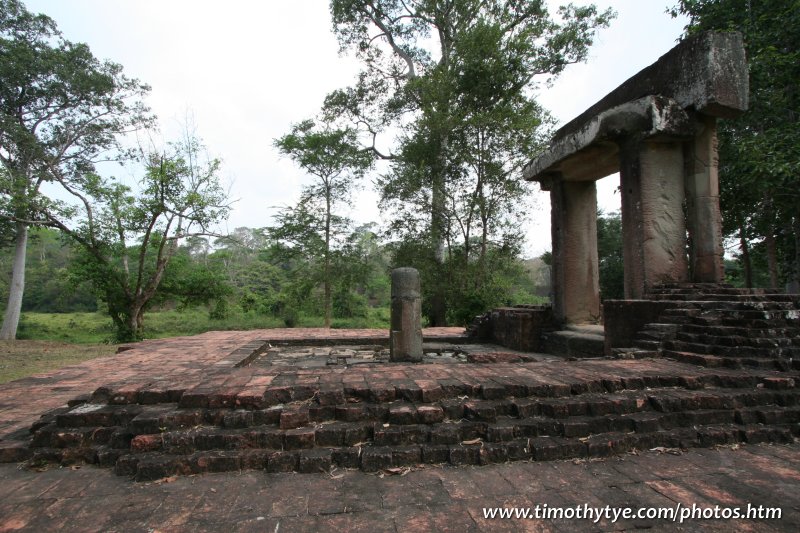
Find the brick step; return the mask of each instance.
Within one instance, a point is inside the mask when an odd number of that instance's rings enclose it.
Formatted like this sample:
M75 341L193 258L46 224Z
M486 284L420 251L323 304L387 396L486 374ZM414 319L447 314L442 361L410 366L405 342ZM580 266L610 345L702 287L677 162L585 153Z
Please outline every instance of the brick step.
M86 427L64 428L52 423L41 427L34 432L30 446L34 448L75 448L105 445L115 449L128 448L139 453L160 450L186 453L197 450L242 448L300 449L322 445L338 445L373 440L377 443L405 444L418 442L451 443L478 437L491 441L502 440L495 435L510 437L550 435L575 436L566 429L579 421L591 434L609 430L637 431L636 416L651 417L662 413L671 416L670 428L689 415L689 423L708 423L728 420L738 408L764 408L797 411L800 395L792 378L771 378L754 389L710 389L688 390L679 388L614 394L588 394L567 398L514 400L510 402L471 400L455 406L440 408L436 419L414 413L415 406L398 402L381 413L381 418L361 421L315 423L306 418L304 426L288 428L276 425L253 424L254 418L246 417L250 425L231 424L232 417L213 414L196 418L194 422L211 421L218 425L161 426L136 424L135 418L127 427ZM167 416L183 417L188 413L178 408ZM695 418L696 412L724 418L718 419ZM236 410L227 414L252 415L250 411ZM151 419L153 409L141 413Z
M612 357L619 359L640 359L661 357L658 351L640 347L639 345L626 348L612 348Z
M428 464L479 465L519 460L550 460L607 457L637 449L708 447L723 444L769 442L784 443L793 442L798 432L797 424L751 424L725 423L698 427L661 430L640 433L634 432L611 431L583 437L540 436L489 442L478 439L452 444L423 443L404 445L378 445L364 444L356 446L328 447L294 450L244 449L199 451L180 456L153 452L120 454L118 450L104 448L96 450L52 449L38 449L33 459L69 464L83 462L114 467L117 475L130 476L137 481L151 481L170 476L257 469L273 472L294 472L309 473L328 472L333 468L357 468L369 472L392 468Z
M667 338L673 338L680 328L679 325L668 323L649 323L644 326L642 330L637 333L637 338L644 340L661 340Z
M686 300L687 301L672 302L673 305L663 310L666 315L685 314L693 314L689 311L699 311L705 313L713 313L743 311L770 312L784 312L790 316L795 316L800 306L797 302L760 302L708 301Z
M591 435L611 432L646 433L705 425L732 424L744 424L797 425L800 421L800 406L785 407L769 405L734 409L703 409L684 411L654 411L617 415L585 416L570 416L560 420L543 417L531 417L520 419L504 417L492 423L463 421L433 425L397 425L374 423L335 423L288 430L265 428L230 430L211 427L198 427L189 430L137 436L130 441L130 452L136 454L155 452L174 455L188 455L200 451L254 449L293 451L321 447L353 446L367 443L374 446L400 446L424 444L452 445L477 440L494 443L541 436L555 436L571 438L583 438ZM63 445L65 432L59 432L49 448L86 448L107 444L107 442L88 441L80 442L72 438ZM87 437L87 433L74 431L70 437Z
M756 336L752 337L748 335L716 335L705 333L693 333L682 331L676 334L675 340L707 345L726 346L743 346L757 348L773 348L790 347L795 346L800 347L800 336L793 337L785 336Z
M782 404L789 400L776 400L774 391L780 388L788 389L780 395L800 394L793 378L759 378L755 376L739 376L731 380L711 374L695 380L654 376L628 380L612 394L599 383L580 394L558 397L512 397L493 400L465 397L443 400L429 404L408 402L401 400L379 404L362 402L328 406L307 402L275 406L261 410L235 409L185 409L175 403L150 406L79 406L43 416L30 430L35 435L44 431L53 432L68 428L87 428L94 431L118 428L132 435L153 434L205 425L229 429L270 426L286 430L329 421L352 422L378 422L398 425L439 423L446 419L455 420L466 419L492 422L499 416L525 417L535 415L557 418L578 414L621 414L640 411L661 397L687 396L715 405L724 398L735 402L754 395L763 403L778 402ZM123 421L119 425L109 426L108 421ZM763 388L751 390L759 383ZM114 410L120 411L123 415L114 415Z
M800 328L789 327L779 328L745 328L726 326L715 326L692 324L685 324L680 327L681 333L700 334L723 337L770 338L797 338L800 334Z
M637 337L634 341L634 347L651 352L657 355L661 347L661 341L657 340L641 339Z
M673 351L689 352L699 354L703 354L727 357L751 358L791 359L800 355L800 347L794 345L788 346L773 346L769 347L761 346L708 344L683 340L666 340L661 343L662 349Z
M796 370L800 369L800 360L762 358L722 356L663 349L661 353L663 357L685 363L692 364L709 368L721 368L736 369L749 368L763 370L777 370L781 371Z
M684 285L662 285L656 286L650 289L647 294L682 293L707 293L705 292L724 294L740 294L763 295L786 294L784 290L776 288L742 288L734 287L728 284L686 284Z
M704 326L717 326L741 328L754 329L797 329L796 321L792 321L780 318L749 318L726 316L715 316L706 315L692 317L681 323Z
M650 300L661 301L690 302L702 302L708 305L730 303L742 303L755 306L772 304L773 303L782 303L787 304L795 308L800 304L800 296L791 294L769 294L761 295L721 293L723 294L707 293L687 292L685 293L672 293L650 294L646 298Z
M769 321L773 320L784 321L793 321L797 322L800 317L800 311L793 309L764 310L760 309L708 309L696 317L717 318L723 318L745 320L754 320Z

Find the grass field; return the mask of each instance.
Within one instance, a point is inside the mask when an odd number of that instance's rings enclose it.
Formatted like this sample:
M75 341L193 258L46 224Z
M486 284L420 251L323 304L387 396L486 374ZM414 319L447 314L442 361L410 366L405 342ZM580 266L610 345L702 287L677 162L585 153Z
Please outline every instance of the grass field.
M286 326L282 320L274 317L242 312L232 313L228 318L219 320L209 319L206 309L188 309L153 312L145 314L145 338L159 338L198 334L206 331L267 329ZM31 340L44 340L74 343L109 343L113 338L113 326L109 317L100 313L23 313L18 330L18 339ZM389 309L369 309L369 315L363 318L333 319L332 328L389 328ZM295 327L323 327L323 318L319 316L308 316L301 314Z
M0 341L0 383L2 383L43 372L49 371L99 357L114 354L117 346L106 344L74 344L61 342L28 340L18 340L16 341Z
M113 324L108 316L100 313L23 313L18 330L17 341L0 341L0 383L55 369L98 357L115 353L116 347L113 343ZM223 320L211 320L206 309L188 309L154 312L145 314L145 338L159 338L199 334L207 331L267 329L286 326L281 319L250 313L235 313ZM332 320L332 328L389 328L389 309L369 309L368 317ZM299 315L296 327L322 327L324 322L322 317Z

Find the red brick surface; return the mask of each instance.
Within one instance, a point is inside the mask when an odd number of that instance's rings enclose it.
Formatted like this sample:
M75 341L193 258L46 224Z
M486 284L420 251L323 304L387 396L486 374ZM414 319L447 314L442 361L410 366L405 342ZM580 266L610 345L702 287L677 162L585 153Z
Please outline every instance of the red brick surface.
M0 464L0 531L602 531L644 528L673 532L679 525L655 520L592 523L573 520L490 520L483 518L482 507L549 505L637 506L712 505L761 505L782 507L781 521L691 521L679 527L686 531L800 531L800 444L784 445L750 445L691 451L678 455L651 451L592 461L518 462L498 465L401 469L385 476L343 469L324 474L266 473L261 470L181 476L160 482L136 483L107 469L88 466L59 468L51 465L42 472ZM387 332L371 330L318 330L210 332L199 336L144 342L123 353L0 386L0 434L28 427L44 412L100 388L108 393L110 402L157 403L159 398L180 398L185 391L195 391L199 402L257 401L266 389L279 396L282 386L292 394L321 390L327 395L321 405L338 405L342 389L380 396L403 394L430 402L455 381L490 400L492 395L515 386L515 379L536 380L556 391L580 377L590 384L602 375L621 380L701 380L712 373L721 379L736 378L736 371L698 368L664 360L620 361L586 361L579 364L533 363L482 365L395 365L349 370L233 369L245 355L241 348L264 339L343 338L384 338ZM325 449L306 450L315 434L291 429L292 445L304 453L282 452L286 468L314 473L333 464ZM249 469L266 463L280 471L281 458L263 456L258 450L247 456L208 455L208 471L231 468L230 461ZM371 447L369 461L377 471L390 466L400 453L419 454L419 449L385 448ZM498 450L489 444L463 448L464 462L479 461ZM440 420L441 412L430 408L415 412L398 411L390 415L403 419L413 416ZM143 438L136 445L147 451L163 443ZM452 330L425 331L428 336L453 336L460 331ZM441 449L432 444L424 449L435 460ZM771 381L768 385L780 390L789 382ZM614 443L591 443L601 452ZM300 423L287 415L288 427ZM774 377L765 371L758 379ZM56 438L70 439L68 431ZM475 403L476 417L483 407Z

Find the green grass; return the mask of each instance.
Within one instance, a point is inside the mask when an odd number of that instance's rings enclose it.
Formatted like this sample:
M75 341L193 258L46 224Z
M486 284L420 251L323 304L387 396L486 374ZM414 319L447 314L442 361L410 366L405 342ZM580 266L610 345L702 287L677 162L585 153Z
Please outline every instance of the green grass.
M0 383L5 383L9 381L56 369L99 357L114 354L117 347L106 344L75 344L60 342L33 340L18 340L16 341L0 341Z
M206 309L195 308L191 309L150 312L145 314L145 338L159 338L199 334L207 331L263 329L285 327L284 321L278 318L254 313L234 312L226 319L210 319ZM79 313L23 313L18 330L18 339L33 340L45 340L80 344L97 343L109 343L113 338L113 324L108 316L100 313ZM333 318L332 328L389 328L389 308L370 308L366 317L344 318ZM323 317L300 314L296 327L322 327L324 323Z
M0 383L2 383L114 353L117 348L109 343L113 337L113 325L109 316L99 313L23 313L18 327L18 341L0 341ZM251 313L235 312L223 320L211 320L206 309L197 308L192 309L151 312L145 315L145 338L158 338L191 335L214 330L243 330L285 327L284 322L278 318ZM389 328L389 308L370 308L365 318L333 319L332 328ZM296 327L323 327L324 319L320 316L309 316L301 313Z

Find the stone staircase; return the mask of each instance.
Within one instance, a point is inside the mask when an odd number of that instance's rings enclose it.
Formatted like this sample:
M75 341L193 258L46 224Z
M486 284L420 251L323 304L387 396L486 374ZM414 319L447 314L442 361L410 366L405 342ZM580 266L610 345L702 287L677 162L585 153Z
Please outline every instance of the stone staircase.
M772 372L701 369L668 362L596 362L596 366L571 366L562 362L564 377L550 380L514 377L514 365L495 365L494 377L485 381L445 379L430 384L403 382L310 387L302 384L269 387L252 402L242 401L249 396L226 395L222 389L201 394L196 391L157 397L120 394L103 386L90 397L77 399L68 406L48 413L32 426L24 445L30 461L66 464L85 462L114 468L116 473L142 482L174 475L254 469L270 471L328 472L335 468L357 468L369 472L421 464L482 464L521 460L544 460L603 457L636 449L703 447L741 442L790 442L800 434L800 391L793 376ZM535 374L540 366L520 363L517 367ZM626 371L621 363L642 365L638 370Z
M657 323L647 324L637 335L632 348L614 349L618 357L637 358L659 355L681 361L709 367L741 368L746 367L784 370L800 368L800 295L789 295L773 289L742 289L720 284L667 284L654 288L648 295L649 299L673 304L661 313Z

